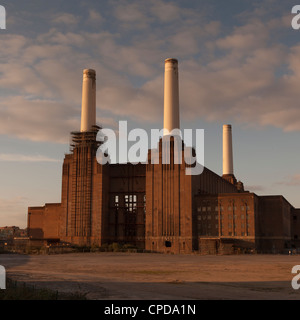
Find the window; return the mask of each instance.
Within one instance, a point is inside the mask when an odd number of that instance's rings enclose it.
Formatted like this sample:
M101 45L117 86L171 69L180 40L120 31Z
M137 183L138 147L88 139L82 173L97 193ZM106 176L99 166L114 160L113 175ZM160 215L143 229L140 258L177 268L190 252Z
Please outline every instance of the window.
M128 209L126 210L130 212L134 212L136 211L137 203L137 196L135 195L125 195L125 207Z
M206 212L206 207L202 207L202 212Z
M165 241L165 247L171 247L171 242L169 241Z
M211 211L211 207L207 207L207 211Z
M244 211L245 207L243 206L241 206L241 210Z
M118 208L119 206L119 197L120 196L116 195L114 201L114 206Z
M198 207L197 210L199 212L201 212L201 207Z
M132 195L128 194L124 196L125 204L125 214L124 235L127 237L132 237L136 236L137 232L136 219L137 199L137 195Z
M210 220L211 220L211 215L207 215L207 219Z
M201 221L201 215L198 215L198 220Z

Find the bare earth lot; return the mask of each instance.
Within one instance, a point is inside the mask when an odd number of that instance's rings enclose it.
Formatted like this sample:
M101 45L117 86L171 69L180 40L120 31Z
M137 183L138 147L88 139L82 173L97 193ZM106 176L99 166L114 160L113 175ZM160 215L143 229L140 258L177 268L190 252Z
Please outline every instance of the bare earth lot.
M123 300L175 300L240 299L246 300L253 299L286 299L291 300L300 299L300 290L294 290L291 285L291 281L294 276L291 272L292 266L300 264L300 256L276 255L245 255L223 256L175 255L129 253L78 253L74 254L44 255L28 255L6 254L0 255L0 265L5 266L8 277L40 287L45 287L63 292L79 292L86 293L88 299Z

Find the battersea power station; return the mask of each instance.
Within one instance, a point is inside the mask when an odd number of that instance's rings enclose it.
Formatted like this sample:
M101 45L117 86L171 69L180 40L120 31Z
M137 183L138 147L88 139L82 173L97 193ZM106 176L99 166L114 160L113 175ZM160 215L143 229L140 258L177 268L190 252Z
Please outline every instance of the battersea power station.
M165 59L164 91L164 134L160 137L155 153L148 149L148 159L143 163L115 163L109 162L102 164L97 160L97 151L103 142L96 138L103 128L96 125L96 72L87 68L83 72L81 124L80 131L71 132L70 152L65 155L62 168L61 203L47 203L41 207L28 207L28 236L31 242L39 241L46 245L53 244L102 247L111 243L128 244L151 252L172 253L227 254L239 252L279 253L300 248L300 210L293 207L282 195L262 196L245 190L242 182L237 180L234 174L232 139L232 126L227 124L223 126L223 173L221 177L204 166L199 174L187 174L188 169L193 169L196 163L189 164L185 161L174 161L178 153L178 144L185 145L183 141L171 133L180 128L178 64L177 59ZM164 164L162 160L167 147L170 162ZM184 158L185 148L179 154ZM192 148L193 155L197 152Z

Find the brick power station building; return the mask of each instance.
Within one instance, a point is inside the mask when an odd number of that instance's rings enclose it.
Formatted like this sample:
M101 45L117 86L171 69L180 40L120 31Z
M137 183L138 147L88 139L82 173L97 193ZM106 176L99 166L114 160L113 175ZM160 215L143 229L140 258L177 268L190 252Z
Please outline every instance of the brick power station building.
M223 175L220 176L205 167L202 173L197 175L187 175L185 170L193 165L187 165L185 161L174 162L175 144L182 141L166 134L159 141L156 156L159 161L153 165L153 153L149 150L147 163L101 164L97 161L96 153L101 142L97 141L97 135L101 128L96 125L96 76L94 70L86 69L83 73L81 131L71 133L72 140L69 154L65 155L62 170L62 182L61 203L46 204L42 207L28 207L28 235L31 241L66 243L83 246L99 246L115 242L122 244L132 244L139 248L157 252L186 253L232 253L237 250L243 252L251 250L268 253L281 252L287 249L300 247L300 209L296 209L282 196L260 196L244 190L243 184L234 177L233 167L232 134L230 125L223 125ZM165 62L164 102L164 128L170 132L174 129L179 129L178 60L168 58ZM170 163L164 164L162 160L165 148L164 138L169 138Z

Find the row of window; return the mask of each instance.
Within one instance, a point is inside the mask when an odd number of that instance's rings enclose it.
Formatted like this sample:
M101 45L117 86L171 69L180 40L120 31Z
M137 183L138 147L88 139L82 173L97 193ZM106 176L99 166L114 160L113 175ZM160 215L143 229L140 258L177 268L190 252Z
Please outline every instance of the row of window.
M198 212L206 212L213 211L211 206L199 206L197 209ZM216 212L220 211L224 211L224 206L217 206L213 208ZM249 211L250 210L250 206L246 205L248 206L240 206L241 211L245 211L245 210ZM228 206L227 209L229 211L235 211L237 210L237 206Z
M229 232L225 234L224 232L221 232L220 236L251 236L251 234L249 233L242 232L239 234L238 234L235 232L229 231ZM200 235L205 236L216 236L214 232L206 231L208 232L206 232L202 234L200 232Z
M202 224L198 224L198 229L203 229L208 228L208 229L212 228L212 224L209 223L205 225L205 228ZM228 229L231 229L232 228L232 224L230 223L228 223ZM246 226L245 225L244 223L241 223L241 227L242 229ZM219 227L219 225L217 224L215 224L215 228L218 229ZM246 225L248 229L250 226L251 225L247 223ZM234 228L236 228L236 224L234 224ZM224 225L221 225L221 227L222 229Z
M220 216L220 220L224 220L224 214L219 214L221 215L215 214L216 215L207 214L205 215L198 215L197 218L199 221L203 220L212 220L210 219L215 218L215 220L218 220ZM250 219L250 215L249 214L233 215L229 214L225 216L229 217L227 218L229 219L233 219L231 218L238 219L239 216L243 221L245 218L248 220Z
M124 197L125 208L130 212L135 212L137 207L137 195L133 194L125 194ZM120 197L119 195L115 195L114 198L114 206L117 208L119 208L119 203ZM143 200L144 212L145 210L146 201L146 197L144 194Z

